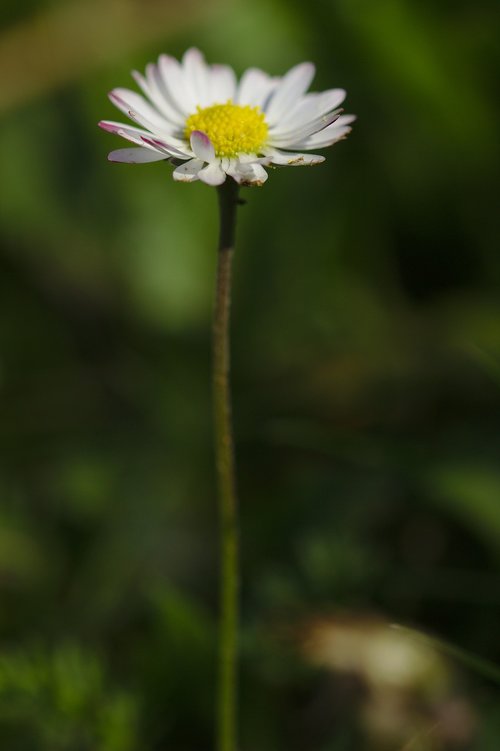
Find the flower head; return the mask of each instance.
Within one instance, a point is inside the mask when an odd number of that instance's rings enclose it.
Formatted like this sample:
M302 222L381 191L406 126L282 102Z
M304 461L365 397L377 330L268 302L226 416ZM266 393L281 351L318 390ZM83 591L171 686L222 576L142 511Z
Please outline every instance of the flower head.
M342 115L339 106L345 98L344 89L333 89L318 93L307 93L315 71L314 64L306 62L295 66L282 77L271 77L259 69L251 68L244 73L239 84L231 67L220 65L207 65L201 52L191 47L180 62L166 55L160 56L158 63L147 65L145 76L134 71L134 77L144 96L127 89L117 88L109 94L111 101L139 127L108 121L100 121L99 126L134 143L136 147L117 150L109 154L110 161L136 163L170 160L176 167L173 173L174 179L185 182L200 180L210 185L221 185L228 175L243 185L262 185L268 177L265 165L315 165L325 160L323 156L302 152L327 147L346 137L355 116Z

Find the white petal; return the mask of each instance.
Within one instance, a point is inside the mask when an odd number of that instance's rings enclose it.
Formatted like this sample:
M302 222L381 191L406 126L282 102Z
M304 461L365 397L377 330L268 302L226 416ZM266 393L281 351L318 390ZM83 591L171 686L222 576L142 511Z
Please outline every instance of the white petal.
M169 101L164 90L160 85L160 81L156 66L150 62L146 69L146 78L136 71L132 71L133 77L146 96L148 97L159 112L164 120L164 127L168 128L173 134L181 128L184 122L184 118Z
M307 62L298 65L291 69L283 78L278 85L266 108L266 118L270 126L277 124L288 109L296 103L297 99L301 97L308 88L314 76L315 68L313 64Z
M269 130L272 135L279 135L283 132L302 125L305 122L310 121L317 117L320 113L318 103L319 94L315 93L310 93L299 98L296 103L287 110L275 125L271 126Z
M231 160L231 164L226 172L241 185L255 185L260 186L268 179L268 175L262 165L258 163L247 164L237 160Z
M250 68L245 71L240 82L236 96L236 103L242 105L260 106L263 109L271 92L275 89L280 79L272 78L260 69L254 68Z
M182 64L184 79L189 86L196 100L196 104L202 107L208 106L210 99L210 92L209 69L205 61L203 54L196 48L189 48L183 56Z
M163 127L159 127L153 122L149 120L143 115L131 109L128 114L132 120L147 129L150 133L160 137L172 145L172 147L182 150L186 148L185 142L171 135L169 131Z
M211 186L218 186L225 182L226 174L221 167L220 162L213 161L198 172L199 179Z
M261 164L255 163L250 166L251 178L249 178L247 174L246 179L250 184L261 185L266 182L268 178L268 174Z
M109 93L109 97L114 105L128 116L130 116L130 109L145 117L157 128L163 129L168 128L168 123L165 122L165 118L158 112L158 110L149 104L145 98L131 90L120 88L116 88Z
M192 88L187 81L182 68L178 61L172 57L165 55L161 55L159 59L159 70L163 84L168 92L172 101L179 110L185 117L195 112L197 103Z
M269 143L274 146L287 147L294 143L298 142L315 133L322 131L338 119L340 111L335 111L317 118L293 129L283 132L278 135L270 134Z
M245 154L243 153L238 155L237 160L242 164L246 164L250 163L255 164L269 164L270 160L267 156L262 157L258 157L257 154L253 153Z
M174 170L173 175L174 180L184 182L192 182L199 179L198 174L203 167L203 162L197 159L193 159L180 165Z
M197 157L205 162L212 162L215 158L215 150L213 145L208 136L201 131L193 131L190 138L191 146L194 153Z
M234 100L236 88L236 77L234 71L229 66L219 65L213 65L210 71L210 79L211 85L210 98L208 104L214 104L218 103L223 104L230 100Z
M326 135L316 134L302 142L297 144L290 145L291 148L299 148L308 149L312 148L319 149L328 147L344 139L348 136L352 129L346 126L346 127L338 129L328 137Z
M328 90L321 92L320 96L322 100L322 106L324 103L326 109L330 109L332 110L338 108L344 101L346 97L347 93L344 89L340 88Z
M299 149L324 148L332 145L338 141L344 139L351 131L349 125L357 118L353 115L340 116L336 121L326 128L301 140L288 145L290 148Z
M112 162L131 163L148 163L168 159L168 155L143 147L145 148L138 147L140 148L129 148L116 150L109 153L108 160Z
M161 74L157 65L151 63L146 66L146 79L150 93L150 97L157 107L165 116L168 120L180 127L184 126L184 116L172 99L167 89L164 85Z
M283 132L294 130L317 118L327 114L337 108L342 103L347 93L342 89L333 89L324 92L307 94L300 98L295 106L291 107L271 130L272 135L279 135Z
M265 152L271 159L272 163L277 165L296 166L311 166L321 163L326 160L324 156L313 154L296 153L288 152L284 152L277 149L269 149Z
M341 127L348 125L352 123L357 119L357 115L341 115L336 122L336 126Z

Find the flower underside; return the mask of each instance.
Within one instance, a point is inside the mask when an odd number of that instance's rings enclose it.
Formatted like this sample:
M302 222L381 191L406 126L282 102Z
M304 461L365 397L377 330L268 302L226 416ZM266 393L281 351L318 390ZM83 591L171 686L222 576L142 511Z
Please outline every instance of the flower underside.
M255 154L259 152L268 139L268 128L264 114L258 106L254 107L247 105L243 106L234 104L229 100L224 104L215 104L206 108L197 107L197 111L186 119L185 136L188 141L193 131L200 131L206 134L214 146L216 156L233 158L242 153Z

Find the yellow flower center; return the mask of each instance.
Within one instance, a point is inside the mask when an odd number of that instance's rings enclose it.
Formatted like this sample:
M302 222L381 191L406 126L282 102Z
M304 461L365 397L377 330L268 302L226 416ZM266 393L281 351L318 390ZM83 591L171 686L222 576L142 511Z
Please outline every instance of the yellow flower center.
M234 157L242 153L258 153L267 140L268 130L264 114L258 107L235 105L230 100L224 104L217 104L204 108L198 107L196 112L186 119L185 136L188 141L193 131L201 131L207 135L214 146L215 152L218 157Z

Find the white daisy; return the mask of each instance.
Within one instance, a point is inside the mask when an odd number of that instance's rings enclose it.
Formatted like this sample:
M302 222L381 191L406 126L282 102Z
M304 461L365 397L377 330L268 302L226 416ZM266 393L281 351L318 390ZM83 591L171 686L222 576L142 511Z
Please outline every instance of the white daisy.
M242 185L262 185L268 178L264 165L314 165L325 161L323 156L302 152L327 147L346 137L355 116L341 114L339 107L347 93L342 89L333 89L318 93L306 93L316 70L311 62L300 63L281 77L271 77L259 69L249 68L238 83L232 68L222 65L207 65L201 52L191 47L180 62L166 55L160 56L157 64L148 64L144 76L134 71L133 76L145 96L124 88L114 89L109 95L112 103L128 116L139 128L111 121L100 121L101 127L134 143L136 147L117 150L109 153L109 160L116 162L141 163L170 160L177 166L173 173L174 179L185 182L200 180L212 186L221 185L228 175Z

